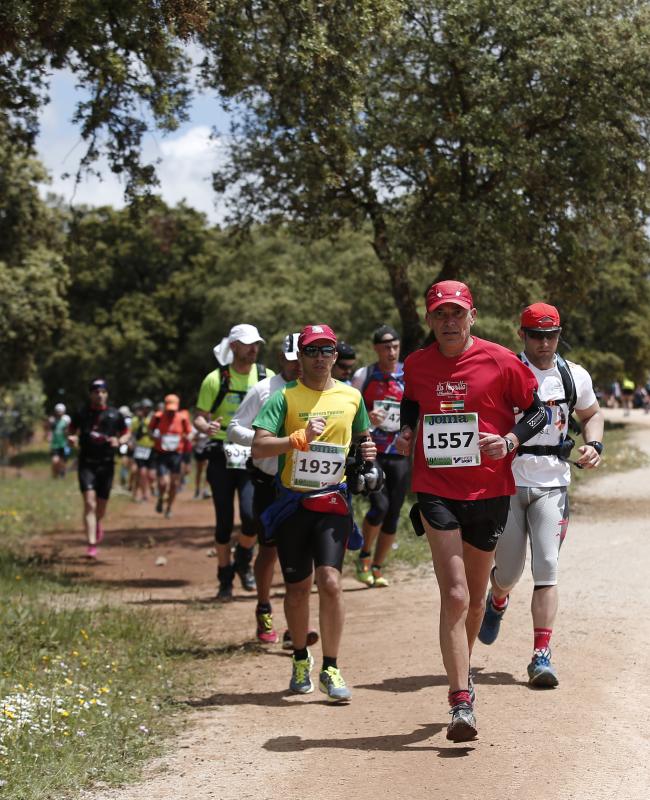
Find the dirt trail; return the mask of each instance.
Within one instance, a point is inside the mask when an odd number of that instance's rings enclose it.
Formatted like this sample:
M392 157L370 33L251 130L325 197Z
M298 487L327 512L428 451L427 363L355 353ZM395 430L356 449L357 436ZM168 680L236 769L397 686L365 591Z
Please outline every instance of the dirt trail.
M278 646L221 661L208 691L189 701L196 708L186 730L169 746L167 756L150 764L140 785L86 794L87 800L237 800L300 797L321 800L348 795L356 800L396 797L471 800L480 797L508 800L645 800L650 794L650 749L648 667L650 652L650 590L646 576L650 558L649 469L597 478L580 495L561 558L561 609L552 644L561 687L537 692L526 685L526 668L531 648L530 597L532 586L529 573L516 590L498 642L489 648L478 643L474 656L480 739L465 746L446 742L446 681L437 643L438 595L431 568L399 573L389 590L367 590L345 577L347 619L340 663L355 696L348 707L329 707L319 692L301 698L287 694L290 659ZM141 506L129 511L119 530L110 531L103 561L94 571L121 601L176 609L208 643L241 643L252 629L253 599L244 597L224 608L208 602L214 590L214 559L205 557L210 545L211 504L187 499L179 504L178 518L164 526ZM650 454L650 418L634 413L632 440ZM64 562L80 549L71 537L57 537ZM87 571L79 561L69 566L81 576ZM607 411L609 419L624 421L620 411ZM165 567L154 566L160 554L168 558ZM276 616L281 620L281 601L276 599Z

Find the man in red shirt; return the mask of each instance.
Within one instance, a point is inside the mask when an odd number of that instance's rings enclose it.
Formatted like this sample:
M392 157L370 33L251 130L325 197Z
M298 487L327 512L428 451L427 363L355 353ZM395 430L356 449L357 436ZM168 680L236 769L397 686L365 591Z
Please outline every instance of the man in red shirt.
M437 341L409 355L404 366L405 389L401 405L401 430L396 449L404 455L414 454L412 487L419 498L410 515L417 533L427 535L440 592L440 647L449 682L449 700L452 717L446 737L455 742L472 740L477 735L473 684L469 673L471 652L483 618L485 594L497 540L504 528L509 508L509 498L515 491L510 462L517 447L544 427L546 416L536 393L537 383L531 372L508 349L470 334L477 314L469 288L457 281L442 281L431 286L426 295L427 322ZM515 408L524 410L523 418L515 425Z
M191 434L192 428L188 410L180 410L180 400L177 395L169 394L164 398L164 410L155 413L150 423L151 434L154 439L156 455L155 461L158 480L158 498L156 509L158 513L164 512L166 518L170 518L172 506L179 486L184 448Z

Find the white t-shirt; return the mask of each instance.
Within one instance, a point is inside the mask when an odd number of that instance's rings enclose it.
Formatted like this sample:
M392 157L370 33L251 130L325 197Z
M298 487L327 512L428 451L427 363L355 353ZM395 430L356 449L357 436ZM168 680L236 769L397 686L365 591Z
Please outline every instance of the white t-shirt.
M255 432L252 427L252 423L266 400L276 391L284 387L286 382L281 373L268 377L251 387L242 402L239 406L227 428L227 439L232 442L251 447ZM278 457L269 457L262 459L253 459L254 466L269 475L275 475L278 470Z
M515 456L512 468L516 486L549 488L569 485L571 480L570 464L560 460L556 455L536 456L529 453ZM542 431L526 442L524 446L556 446L568 433L568 402L546 407L547 423ZM559 369L555 366L547 370L540 370L529 362L524 353L520 356L536 377L539 385L538 394L542 401L558 400L566 397ZM577 396L576 410L585 410L596 402L591 377L584 368L567 360L575 384Z

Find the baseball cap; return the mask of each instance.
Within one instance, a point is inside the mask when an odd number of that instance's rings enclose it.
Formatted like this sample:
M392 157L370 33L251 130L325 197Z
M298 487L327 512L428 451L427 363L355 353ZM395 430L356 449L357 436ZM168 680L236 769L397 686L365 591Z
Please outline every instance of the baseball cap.
M239 324L232 327L229 333L228 338L229 345L235 342L240 342L246 345L265 341L260 335L257 328L253 325L247 324Z
M103 389L108 390L107 382L104 379L98 378L89 383L88 390L91 392L98 389Z
M170 394L164 397L164 406L165 410L175 411L179 410L180 404L180 400L178 396L174 394Z
M282 351L285 357L289 361L297 361L297 356L299 333L292 333L286 335L283 340L282 347Z
M387 341L387 342L401 339L398 333L391 325L383 324L376 329L373 333L373 337L372 338L373 344L377 344L383 341ZM388 335L391 339L383 339Z
M336 346L336 349L339 359L356 359L356 352L353 347L344 341L339 341Z
M426 304L427 312L431 312L444 303L454 303L468 310L473 308L473 301L471 293L469 289L464 283L451 280L447 280L433 284L426 293Z
M529 330L548 331L561 330L560 321L560 316L557 308L549 304L539 302L531 305L524 309L521 316L521 328Z
M65 404L61 403L57 403L54 407L55 414L56 413L63 414L66 412L66 408Z
M314 325L307 325L301 330L298 341L298 347L300 350L304 346L318 340L327 340L335 344L337 340L334 332L328 325L322 324L318 324Z

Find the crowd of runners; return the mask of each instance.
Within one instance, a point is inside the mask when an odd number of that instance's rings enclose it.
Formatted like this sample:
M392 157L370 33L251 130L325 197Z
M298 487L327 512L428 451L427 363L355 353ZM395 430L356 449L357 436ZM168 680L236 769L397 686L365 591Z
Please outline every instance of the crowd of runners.
M332 703L348 702L352 696L338 663L345 614L341 575L346 549L354 551L355 579L368 588L389 588L383 564L394 543L402 508L410 490L417 497L409 513L415 533L427 537L440 595L439 645L449 684L450 721L446 736L457 743L477 737L471 661L477 638L486 645L494 644L530 547L534 588L532 602L532 654L528 667L529 682L536 687L555 687L560 680L551 659L550 642L558 607L558 559L567 530L570 465L587 470L599 465L603 446L603 416L588 372L556 353L561 329L558 309L541 301L528 306L520 316L520 355L471 333L477 314L469 287L453 280L432 284L426 295L426 322L436 340L400 362L400 333L383 323L371 334L375 358L359 366L355 350L323 322L287 332L277 357L277 374L260 361L261 334L253 324L236 324L213 351L218 365L202 379L192 416L171 393L157 407L145 398L131 410L109 405L107 381L93 379L85 406L68 417L64 406L56 405L51 438L53 475L63 475L71 446L78 447L78 471L89 560L97 558L118 452L121 476L137 501L155 503L155 510L169 518L194 454L196 468L195 498L211 496L215 509L216 599L224 603L232 599L236 581L244 592L257 594L256 633L262 643L278 642L270 590L277 561L285 584L283 646L293 652L289 690L303 695L313 691L311 646L321 638L323 659L318 674L318 687ZM309 598L314 583L318 592L318 633L310 618ZM363 495L368 501L363 519L354 518L352 495ZM235 536L235 501L241 525ZM583 444L575 445L576 431L581 431ZM204 470L209 492L201 486Z

